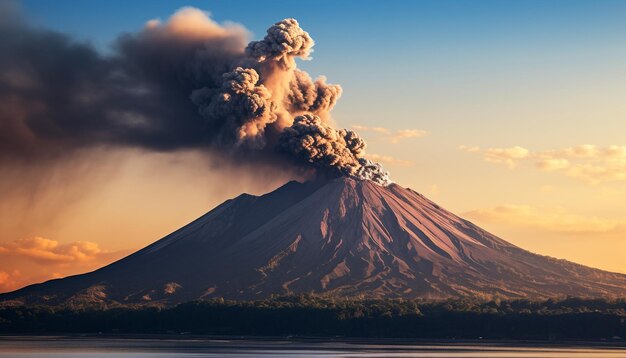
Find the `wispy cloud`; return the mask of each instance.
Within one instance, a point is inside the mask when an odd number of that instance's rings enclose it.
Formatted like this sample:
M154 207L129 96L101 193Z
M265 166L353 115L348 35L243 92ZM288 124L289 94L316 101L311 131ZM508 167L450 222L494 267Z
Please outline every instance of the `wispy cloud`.
M535 165L539 169L547 171L554 171L568 168L571 164L570 161L564 158L541 158L536 160Z
M496 163L501 163L505 165L510 168L514 168L516 165L518 160L526 158L529 154L528 150L524 148L519 146L507 148L490 148L484 151L484 156L485 160L489 162Z
M367 154L368 158L375 162L378 162L385 165L396 166L400 166L405 167L414 165L414 162L407 160L406 160L395 158L391 156L375 154Z
M428 132L423 130L411 129L406 129L402 130L399 130L394 132L389 138L390 142L393 143L397 143L402 140L404 139L415 138L419 138L424 136L429 133Z
M519 227L533 228L548 232L555 232L569 234L577 234L594 233L599 234L616 233L620 232L626 234L626 220L616 220L604 218L587 216L569 213L561 208L540 208L527 205L517 205L507 204L489 208L472 210L464 213L461 215L471 220L475 220L481 224L488 223L502 224Z
M519 160L523 159L528 157L530 153L528 149L518 146L507 148L490 148L482 150L477 146L470 146L460 145L459 149L469 153L481 153L485 161L497 164L502 164L512 169L516 167Z
M388 141L389 143L396 144L405 139L415 138L419 138L424 136L428 134L426 130L412 129L392 130L387 128L381 127L372 127L357 125L351 126L355 131L364 132L371 132L380 134L384 140Z
M538 170L560 172L567 176L595 184L603 182L620 181L626 181L626 146L613 145L605 147L601 147L594 145L586 144L553 150L532 152L524 147L498 148L491 148L483 150L477 147L460 146L459 148L466 152L481 154L486 161L498 164L503 164L510 168L515 168L521 161L531 161Z
M480 151L480 147L476 146L472 146L460 145L459 148L461 150L470 153L479 153Z

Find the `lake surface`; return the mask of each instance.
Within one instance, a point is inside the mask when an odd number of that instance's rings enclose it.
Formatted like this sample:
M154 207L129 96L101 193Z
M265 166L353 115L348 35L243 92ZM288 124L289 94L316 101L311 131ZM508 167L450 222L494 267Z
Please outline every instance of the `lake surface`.
M54 337L0 337L0 357L23 358L58 357L88 357L93 358L116 357L120 358L177 357L189 358L196 357L384 357L584 357L626 357L626 347L606 344L600 346L579 344L573 345L554 345L487 343L419 343L411 344L404 340L402 344L378 343L368 343L364 341L343 342L279 340L231 339L174 339L170 338L156 339L106 338L80 337Z

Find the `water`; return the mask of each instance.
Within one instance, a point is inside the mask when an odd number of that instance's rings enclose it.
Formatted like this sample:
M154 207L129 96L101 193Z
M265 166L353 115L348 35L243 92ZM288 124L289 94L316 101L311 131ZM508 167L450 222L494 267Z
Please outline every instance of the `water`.
M77 338L67 337L0 337L0 357L23 358L63 357L72 358L82 357L97 358L111 357L124 358L141 358L156 357L160 358L179 357L185 358L224 357L279 357L283 358L292 357L453 357L520 357L524 358L541 357L626 357L626 347L611 345L592 346L578 345L545 345L482 343L439 343L399 344L377 343L275 340L181 339Z

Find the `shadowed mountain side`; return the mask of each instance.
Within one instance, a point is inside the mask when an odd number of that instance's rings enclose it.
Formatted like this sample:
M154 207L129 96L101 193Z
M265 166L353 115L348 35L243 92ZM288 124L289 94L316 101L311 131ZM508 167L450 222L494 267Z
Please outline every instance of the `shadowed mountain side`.
M322 293L345 296L428 298L464 297L541 298L564 296L603 297L626 296L626 275L611 273L531 253L515 246L454 215L417 193L394 184L384 187L368 182L343 177L325 182L303 183L291 182L272 192L259 197L245 194L227 201L193 222L136 253L94 272L34 285L0 296L2 300L16 299L27 302L111 302L132 303L156 301L175 303L201 298L220 297L236 299L256 299L278 294L303 293Z

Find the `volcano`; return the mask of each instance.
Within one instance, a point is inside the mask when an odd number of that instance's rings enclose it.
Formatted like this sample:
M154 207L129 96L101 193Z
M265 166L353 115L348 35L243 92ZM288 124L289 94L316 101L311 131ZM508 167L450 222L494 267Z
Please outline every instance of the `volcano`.
M591 297L626 297L626 275L602 271L566 261L535 254L515 246L456 216L414 191L395 184L381 186L372 182L342 177L322 182L290 182L270 193L260 196L244 194L225 202L186 226L125 258L93 272L33 285L0 296L1 300L17 300L25 303L79 300L127 303L154 302L173 303L218 297L233 299L260 299L275 295L307 293L378 298L444 298L457 297L500 298L542 298L570 296Z

